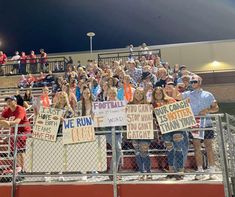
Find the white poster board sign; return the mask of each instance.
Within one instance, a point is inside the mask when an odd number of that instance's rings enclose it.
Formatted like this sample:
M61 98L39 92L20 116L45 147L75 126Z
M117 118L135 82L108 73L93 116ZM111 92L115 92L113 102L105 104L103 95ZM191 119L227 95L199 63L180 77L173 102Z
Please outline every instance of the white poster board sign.
M126 102L124 101L106 101L104 102L93 102L93 107L92 105L94 115L94 119L95 127L105 127L122 126L127 125L126 110Z
M166 105L165 105L154 110L154 111L156 115L159 126L162 134L163 134L191 127L197 124L190 105L188 101L189 100L183 100L178 102L177 102Z
M83 117L79 117L67 119L64 120L63 125L63 144L72 144L77 143L90 142L95 140L95 133L93 123L91 116L85 116Z
M153 110L152 105L142 104L144 105L128 105L127 108L127 122L128 120L127 127L127 139L152 139L154 138L153 125Z
M56 140L58 130L60 122L60 120L63 114L63 111L59 109L52 108L48 108L40 107L39 112L37 116L35 124L33 128L33 133L32 137L35 138L48 141L52 141L55 142Z

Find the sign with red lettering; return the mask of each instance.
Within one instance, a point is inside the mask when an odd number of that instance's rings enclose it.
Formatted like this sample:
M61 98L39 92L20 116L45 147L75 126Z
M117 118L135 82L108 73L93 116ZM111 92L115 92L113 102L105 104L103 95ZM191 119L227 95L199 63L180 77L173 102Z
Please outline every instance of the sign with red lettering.
M128 105L127 108L127 139L152 139L154 138L153 125L153 116L152 105L144 104L140 105Z
M63 114L63 110L52 108L48 108L40 107L39 112L36 119L33 129L33 138L41 139L42 140L51 141L55 142L56 140L58 130L60 122L60 120Z
M95 127L105 127L122 126L127 125L126 110L126 102L124 101L106 101L104 102L93 102L93 106L94 119Z
M190 105L188 101L189 100L184 100L177 102L162 106L162 107L157 108L154 110L160 129L161 133L163 134L191 127L196 125L197 123L194 116Z
M72 144L77 143L90 142L95 141L95 133L93 123L91 116L82 116L84 117L79 117L67 119L64 120L63 125L63 144Z

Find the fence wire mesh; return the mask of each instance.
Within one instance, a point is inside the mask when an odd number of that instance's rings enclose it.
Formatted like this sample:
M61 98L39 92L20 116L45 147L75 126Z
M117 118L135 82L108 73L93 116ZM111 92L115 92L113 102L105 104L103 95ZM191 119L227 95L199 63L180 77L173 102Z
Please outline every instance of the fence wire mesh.
M18 133L16 143L16 150L13 150L14 144L14 137L8 130L2 130L0 134L1 151L0 166L1 173L0 178L1 182L12 182L14 151L17 151L16 162L16 181L26 182L77 181L81 181L101 183L105 181L113 181L114 176L120 181L124 182L137 181L180 181L185 182L198 180L199 181L222 181L222 177L221 166L223 165L219 149L221 148L220 141L217 139L220 134L214 126L211 128L205 128L205 136L206 140L194 139L192 135L193 129L184 130L162 135L158 130L155 130L153 140L128 140L125 127L118 131L114 129L105 131L96 131L96 140L93 142L81 143L70 145L63 145L62 136L57 136L56 142L50 142L32 138L32 134L26 136ZM229 143L230 137L227 137L225 141ZM115 158L113 153L112 150L115 150ZM113 143L114 149L111 148Z

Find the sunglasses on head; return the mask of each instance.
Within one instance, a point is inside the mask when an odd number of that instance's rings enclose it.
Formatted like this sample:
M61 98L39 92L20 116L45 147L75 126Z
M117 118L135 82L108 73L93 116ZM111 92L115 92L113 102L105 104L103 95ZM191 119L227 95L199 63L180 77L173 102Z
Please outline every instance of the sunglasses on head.
M190 81L191 84L194 84L199 82L195 80L194 81Z

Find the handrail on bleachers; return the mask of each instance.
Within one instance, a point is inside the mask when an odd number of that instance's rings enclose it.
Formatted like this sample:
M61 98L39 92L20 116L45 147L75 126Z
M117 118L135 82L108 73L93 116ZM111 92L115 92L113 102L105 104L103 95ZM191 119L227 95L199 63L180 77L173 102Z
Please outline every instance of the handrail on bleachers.
M19 69L13 69L15 65L17 65L16 61L12 60L8 60L5 66L4 67L4 75L18 75L30 73L35 74L40 73L41 70L40 65L40 59L42 59L38 57L34 60L36 61L35 66L36 64L36 72L32 73L30 61L32 59L27 59L26 68L26 73L19 73ZM64 56L60 57L56 56L57 57L47 57L46 61L47 67L47 71L58 72L63 72L66 70L66 66L68 62L68 59L65 57Z

